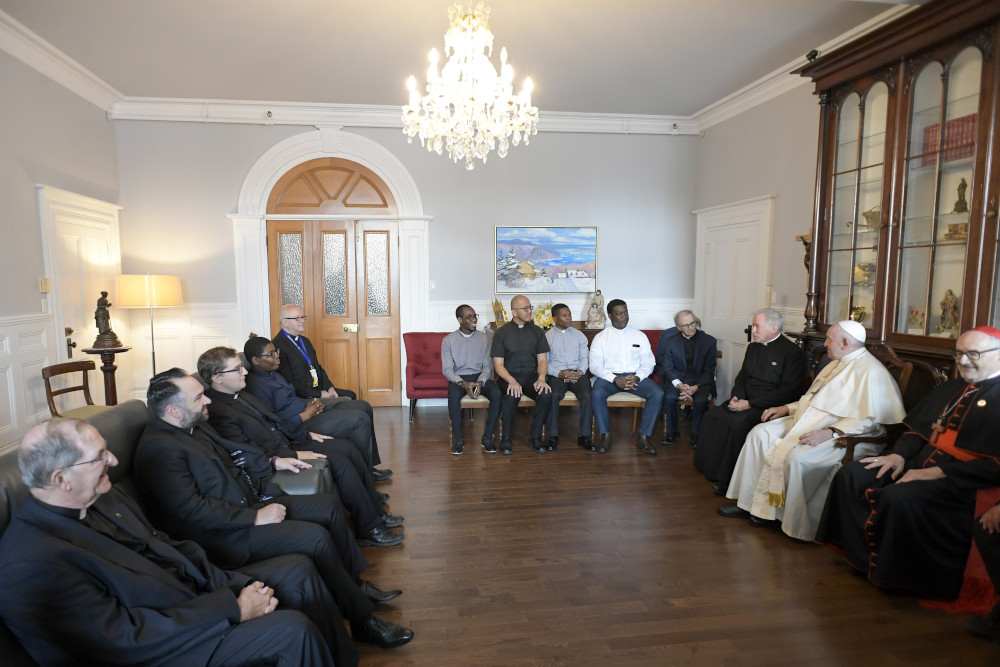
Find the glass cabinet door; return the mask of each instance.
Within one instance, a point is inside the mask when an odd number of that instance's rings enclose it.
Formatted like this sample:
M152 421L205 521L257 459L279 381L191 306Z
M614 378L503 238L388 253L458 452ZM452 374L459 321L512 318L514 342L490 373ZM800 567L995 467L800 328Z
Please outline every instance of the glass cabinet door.
M980 51L969 46L945 64L931 60L914 78L906 153L898 283L898 295L895 332L914 335L956 338L961 326L972 200L976 189L974 170L982 62Z
M871 329L876 286L878 249L882 226L883 178L885 163L889 90L885 83L879 82L872 86L863 96L852 92L840 104L837 115L836 142L830 214L830 237L828 251L825 321L832 322L851 318Z

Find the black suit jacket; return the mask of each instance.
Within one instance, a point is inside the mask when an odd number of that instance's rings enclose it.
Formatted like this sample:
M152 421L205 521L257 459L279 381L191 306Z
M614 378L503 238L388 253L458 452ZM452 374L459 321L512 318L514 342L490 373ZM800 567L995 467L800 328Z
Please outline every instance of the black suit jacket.
M676 379L687 384L695 384L709 389L712 396L716 396L715 380L717 345L716 339L702 331L696 332L694 339L695 343L693 367L689 368L687 366L683 335L679 334L670 335L665 331L658 344L656 356L656 370L664 386L670 385Z
M229 551L238 551L246 559L250 557L248 529L254 526L256 515L251 499L237 480L238 475L231 461L224 461L214 450L193 437L188 430L175 427L155 416L141 436L133 464L134 473L150 515L156 525L164 526L170 534L196 541L212 551L212 545L218 541L225 541ZM227 451L242 450L246 459L246 469L260 493L275 496L284 494L271 482L271 470L267 454L251 445L234 443L223 439L207 424L202 423L194 428L202 429L219 440Z
M752 408L761 409L783 405L796 401L805 391L804 383L806 370L805 354L797 345L782 333L777 338L766 345L759 343L749 343L741 369L734 382L730 397L748 400Z
M116 664L171 665L206 664L227 631L239 621L238 592L251 581L249 576L221 570L210 563L201 547L191 542L176 542L155 531L132 500L113 488L87 511L105 515L132 536L147 542L157 539L168 544L190 563L185 572L197 582L199 592L193 591L172 574L126 546L98 532L76 519L47 508L30 496L21 507L0 541L0 615L40 665Z
M213 389L208 389L205 394L213 401L209 406L209 422L219 435L228 440L238 443L251 443L264 450L269 456L290 457L298 457L292 445L307 448L311 441L303 428L289 426L262 401L248 391L240 392L238 401L234 394L222 393Z
M310 359L318 374L318 386L314 388L308 362L301 351L282 329L273 337L272 342L281 355L281 360L277 371L291 383L295 389L297 395L304 398L311 398L320 397L321 392L334 387L326 372L319 363L315 349L309 339L304 336L299 336L299 343L303 344Z

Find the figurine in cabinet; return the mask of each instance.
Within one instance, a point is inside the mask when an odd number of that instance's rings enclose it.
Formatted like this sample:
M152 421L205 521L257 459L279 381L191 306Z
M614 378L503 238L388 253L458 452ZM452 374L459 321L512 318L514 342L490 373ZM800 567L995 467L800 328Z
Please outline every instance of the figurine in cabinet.
M957 297L951 289L947 289L943 298L940 303L941 311L941 321L937 328L938 331L952 330L957 328L959 319L959 306Z
M965 213L969 212L968 205L966 199L966 194L968 186L967 182L965 178L961 178L960 182L957 188L958 198L954 205L953 213Z

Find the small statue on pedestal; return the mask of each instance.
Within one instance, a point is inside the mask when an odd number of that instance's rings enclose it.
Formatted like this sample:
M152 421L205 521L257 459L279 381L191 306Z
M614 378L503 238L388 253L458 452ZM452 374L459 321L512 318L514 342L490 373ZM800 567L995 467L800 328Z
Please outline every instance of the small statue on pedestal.
M606 322L606 315L604 309L604 299L602 295L601 290L597 290L592 299L587 312L587 317L585 327L588 329L604 329Z
M101 296L97 302L97 307L95 311L95 322L99 333L92 347L95 348L119 348L123 346L121 342L111 328L109 309L112 305L107 298L109 292L105 291L101 291Z
M952 213L965 213L969 212L968 205L966 199L966 194L968 186L967 181L962 177L957 188L958 199L955 203Z
M951 289L947 289L943 298L939 305L942 311L940 324L935 328L939 331L946 331L956 329L958 325L959 317L959 309L958 298Z

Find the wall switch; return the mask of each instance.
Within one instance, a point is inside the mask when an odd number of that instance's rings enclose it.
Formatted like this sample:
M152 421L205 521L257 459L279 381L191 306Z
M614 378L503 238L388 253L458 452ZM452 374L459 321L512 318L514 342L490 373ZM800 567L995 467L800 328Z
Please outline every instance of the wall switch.
M436 281L432 280L430 282L430 290L432 291L436 291Z
M39 279L39 289L41 293L46 294L51 291L51 282L49 278L44 277Z

